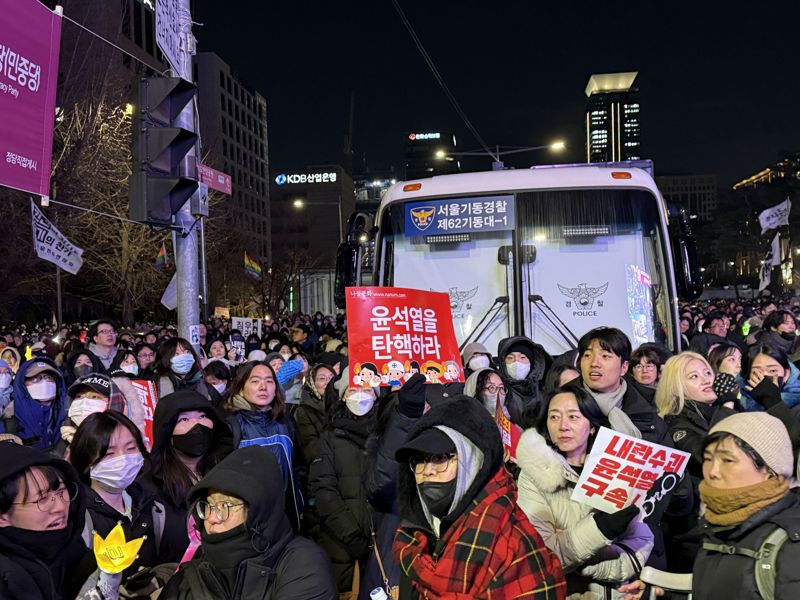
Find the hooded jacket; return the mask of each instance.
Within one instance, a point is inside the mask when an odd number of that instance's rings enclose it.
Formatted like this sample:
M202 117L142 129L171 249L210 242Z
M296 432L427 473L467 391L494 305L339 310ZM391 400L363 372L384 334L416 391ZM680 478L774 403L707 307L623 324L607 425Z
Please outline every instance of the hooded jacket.
M523 336L502 339L498 345L498 370L510 388L506 398L506 405L508 409L511 421L524 429L533 426L537 422L538 413L542 400L541 386L545 375L551 364L551 359L542 346ZM509 376L505 362L511 346L520 342L529 347L533 359L530 371L524 380L514 380Z
M597 526L593 516L594 510L587 505L570 499L579 478L563 456L550 446L536 430L530 429L523 433L517 449L517 459L522 471L518 481L519 491L518 502L549 548L557 554L567 575L567 594L580 594L580 598L587 600L606 598L609 591L614 599L623 597L614 588L637 573L634 563L623 548L605 537ZM653 532L637 517L618 541L634 552L640 565L644 565L653 547Z
M13 412L14 416L1 422L2 432L18 435L26 444L41 450L48 450L54 447L61 438L60 427L66 417L67 410L66 403L66 390L63 377L52 359L45 357L37 357L22 364L18 371L13 384L14 393ZM53 367L56 384L56 397L49 406L42 404L31 397L25 384L25 375L34 363L44 362Z
M503 448L498 429L488 412L470 397L461 395L432 407L410 430L406 444L427 430L434 427L445 433L455 445L458 463L454 498L448 514L440 520L432 515L422 501L414 474L404 460L400 463L398 473L398 497L402 521L394 542L394 555L404 572L400 583L400 598L416 598L421 589L449 598L461 593L465 597L513 597L526 592L530 598L564 598L565 585L558 558L550 552L516 503L516 488L510 475L503 466ZM469 547L469 553L461 553L458 548Z
M71 354L64 362L61 367L64 377L66 387L69 388L78 378L74 371L76 362L80 356L87 356L92 363L92 369L88 372L101 373L106 373L103 365L97 356L87 349L81 349Z
M335 600L337 596L328 561L321 549L309 540L295 535L285 514L281 475L276 458L266 449L255 445L232 452L193 488L190 494L190 504L206 499L211 489L222 491L247 503L247 517L239 532L210 546L209 536L203 535L204 557L183 564L178 572L169 581L160 596L161 600L204 600L209 598L247 600ZM234 572L234 589L229 591L223 571ZM203 528L203 522L195 518L196 527Z
M10 352L15 356L17 369L17 371L22 363L22 359L19 351L15 348L11 346L8 346L1 351L0 350L0 355L6 352ZM10 363L9 364L11 367ZM13 367L12 370L13 372Z
M317 456L316 451L317 442L325 427L326 422L324 400L316 391L312 380L303 387L300 404L295 413L294 417L297 429L297 437L305 464L310 465ZM316 373L317 369L312 369L312 374Z
M85 516L86 498L75 471L68 463L44 453L9 442L2 442L0 446L0 483L17 476L33 465L46 465L56 467L61 473L66 484L78 487L79 491L76 499L70 503L67 526L61 531L34 532L10 527L0 528L0 598L12 600L57 600L74 597L84 581L69 581L74 568L88 553L81 539Z

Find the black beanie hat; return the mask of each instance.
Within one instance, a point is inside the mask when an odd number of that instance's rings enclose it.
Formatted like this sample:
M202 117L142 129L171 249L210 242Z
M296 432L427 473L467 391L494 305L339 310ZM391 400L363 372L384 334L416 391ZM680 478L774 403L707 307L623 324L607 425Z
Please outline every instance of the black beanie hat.
M524 354L528 359L532 366L534 363L534 355L531 346L521 341L519 341L514 343L508 347L507 354L514 352L518 352Z

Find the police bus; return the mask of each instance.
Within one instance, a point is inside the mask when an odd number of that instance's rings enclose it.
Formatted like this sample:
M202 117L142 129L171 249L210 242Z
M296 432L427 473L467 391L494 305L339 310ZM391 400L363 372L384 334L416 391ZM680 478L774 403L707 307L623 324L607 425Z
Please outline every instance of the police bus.
M555 356L576 346L577 338L590 329L601 325L617 327L629 336L634 347L646 341L660 341L677 351L679 340L677 305L678 293L691 300L702 292L694 245L685 212L676 207L669 210L654 182L650 160L621 163L542 166L522 169L448 175L396 183L386 191L373 222L362 214L351 216L348 239L338 250L336 302L342 307L346 285L382 285L448 292L454 324L461 345L477 340L494 352L500 339L513 335L527 335Z

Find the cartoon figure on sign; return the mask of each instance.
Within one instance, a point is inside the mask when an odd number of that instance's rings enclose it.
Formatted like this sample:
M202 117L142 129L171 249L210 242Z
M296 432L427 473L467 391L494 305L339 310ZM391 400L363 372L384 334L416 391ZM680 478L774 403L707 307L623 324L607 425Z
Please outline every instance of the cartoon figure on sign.
M382 370L384 374L382 381L392 386L398 386L402 384L402 379L404 375L404 368L402 363L396 360L392 360L384 365Z
M455 361L446 361L445 366L444 379L448 382L453 382L458 381L460 374L460 369Z
M426 361L422 366L422 370L425 374L427 379L430 383L439 383L442 373L443 369L441 365L432 361Z
M354 370L355 374L353 378L355 384L365 387L378 387L381 382L381 378L379 374L378 369L373 363L363 363L365 364L356 363Z
M430 227L434 220L435 211L435 207L426 206L424 207L420 207L410 210L410 215L413 225L420 231L424 231Z
M405 368L404 381L408 381L413 375L420 372L420 364L416 361L405 361Z

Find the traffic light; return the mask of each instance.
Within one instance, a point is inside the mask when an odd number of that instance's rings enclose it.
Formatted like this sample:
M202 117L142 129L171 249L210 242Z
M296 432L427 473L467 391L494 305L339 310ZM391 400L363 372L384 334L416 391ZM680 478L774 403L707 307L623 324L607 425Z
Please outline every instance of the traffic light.
M198 188L198 183L195 179L186 177L181 171L181 163L197 140L197 135L192 131L175 126L176 119L196 94L196 86L181 78L152 77L140 79L138 89L138 103L135 107L132 142L133 165L129 186L129 216L133 220L154 225L165 226L171 225L173 217Z

